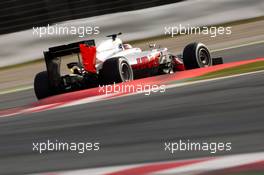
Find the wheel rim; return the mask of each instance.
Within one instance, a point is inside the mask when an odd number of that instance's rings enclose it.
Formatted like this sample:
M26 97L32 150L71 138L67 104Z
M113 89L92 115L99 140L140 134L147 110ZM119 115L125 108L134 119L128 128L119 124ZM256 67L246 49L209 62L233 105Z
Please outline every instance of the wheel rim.
M131 77L131 73L130 70L129 65L125 64L127 63L122 63L121 68L121 73L123 81L129 81Z
M202 47L199 51L199 59L203 67L208 67L210 64L210 56L207 50L203 48Z

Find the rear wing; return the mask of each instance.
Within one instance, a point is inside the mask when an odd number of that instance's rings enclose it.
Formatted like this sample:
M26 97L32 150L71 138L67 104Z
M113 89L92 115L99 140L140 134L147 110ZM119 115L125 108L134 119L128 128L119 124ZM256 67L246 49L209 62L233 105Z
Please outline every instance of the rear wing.
M80 49L79 45L81 44L85 44L91 46L95 46L95 41L93 40L85 40L83 41L68 44L66 45L62 45L49 48L49 49L50 50L42 52L44 53L44 57L46 64L49 81L49 83L51 87L56 89L59 85L61 80L60 67L61 61L61 57L64 56L76 53L80 53Z

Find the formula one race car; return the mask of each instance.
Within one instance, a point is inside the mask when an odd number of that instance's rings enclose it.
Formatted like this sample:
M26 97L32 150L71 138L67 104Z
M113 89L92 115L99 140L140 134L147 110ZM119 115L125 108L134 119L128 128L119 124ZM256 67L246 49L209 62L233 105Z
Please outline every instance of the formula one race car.
M143 51L139 48L134 48L129 44L123 44L121 40L118 37L121 33L106 36L110 38L102 42L99 46L95 46L95 40L87 40L49 48L49 50L44 52L44 56L46 64L47 70L37 74L34 81L34 88L36 96L39 99L45 98L54 95L67 92L95 87L104 84L110 84L124 82L139 78L163 74L169 74L180 71L210 66L223 63L222 58L211 58L208 48L203 43L191 43L185 47L182 56L177 56L170 53L167 48L158 48L154 45L150 45L150 50L146 51ZM79 57L77 62L71 62L67 64L67 68L72 72L65 75L61 75L60 67L62 56L75 54Z

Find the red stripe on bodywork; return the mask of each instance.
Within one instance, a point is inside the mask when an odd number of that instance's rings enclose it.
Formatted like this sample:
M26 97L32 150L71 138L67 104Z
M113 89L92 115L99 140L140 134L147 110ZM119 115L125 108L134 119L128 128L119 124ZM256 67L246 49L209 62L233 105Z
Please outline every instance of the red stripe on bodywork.
M159 65L160 53L157 54L152 56L153 57L148 58L148 56L141 57L136 59L137 60L137 64L131 65L133 69L144 69L158 67Z
M92 73L96 73L96 66L95 68L96 62L96 47L94 46L88 46L84 44L80 44L80 52L82 56L82 60L85 71Z

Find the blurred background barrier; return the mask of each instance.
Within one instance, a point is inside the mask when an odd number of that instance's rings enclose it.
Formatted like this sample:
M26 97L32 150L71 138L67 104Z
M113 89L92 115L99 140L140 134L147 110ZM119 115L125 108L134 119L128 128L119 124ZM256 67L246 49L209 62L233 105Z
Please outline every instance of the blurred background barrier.
M31 28L37 26L44 26L48 24L53 24L58 22L100 15L118 12L135 10L157 6L172 3L178 2L184 0L144 0L146 1L138 0L76 0L37 0L39 1L31 0L2 0L0 3L0 34L3 34Z
M49 47L83 39L75 35L50 35L42 37L33 34L33 27L39 27L48 25L54 25L70 27L73 26L77 28L84 26L99 27L100 34L87 36L86 39L94 38L99 42L105 35L118 32L123 32L123 40L133 40L156 36L164 34L164 27L169 26L188 25L195 26L214 25L234 21L262 16L264 15L264 0L258 0L190 0L184 1L174 0L157 0L141 1L135 0L131 1L123 0L108 1L104 0L76 0L72 1L60 0L43 0L35 1L31 0L27 1L23 0L10 1L6 0L0 2L1 9L0 12L0 45L0 67L3 67L35 60L42 58L42 52Z

